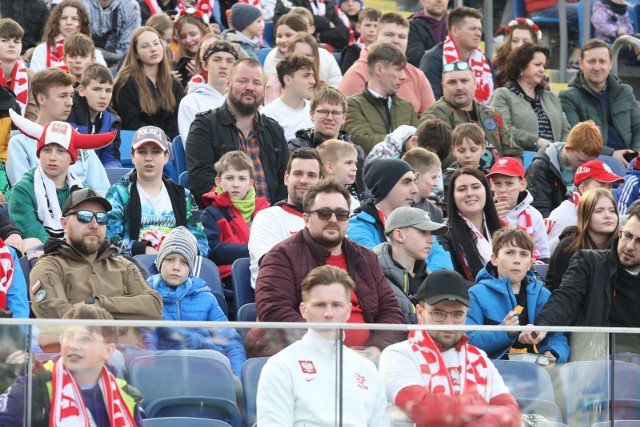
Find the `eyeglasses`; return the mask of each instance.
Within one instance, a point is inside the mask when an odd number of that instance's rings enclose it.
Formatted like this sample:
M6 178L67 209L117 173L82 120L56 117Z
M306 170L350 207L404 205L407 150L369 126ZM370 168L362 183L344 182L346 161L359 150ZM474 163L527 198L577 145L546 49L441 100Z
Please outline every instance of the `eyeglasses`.
M446 317L451 317L452 322L456 323L460 323L464 321L467 315L464 311L456 311L450 312L442 310L430 310L429 313L434 322L443 322L448 318Z
M468 62L462 61L456 61L454 62L448 63L443 65L443 73L446 73L454 71L462 71L467 70L471 68Z
M626 231L622 230L621 230L619 236L620 234L620 239L623 244L627 245L631 240L633 243L633 245L636 249L640 247L640 237L636 237L632 234Z
M106 225L108 222L108 214L103 212L94 212L87 210L80 210L82 211L70 212L65 215L66 216L75 215L79 222L86 223L90 223L95 216L96 222L100 225Z
M316 214L320 220L327 221L331 219L332 215L335 215L337 221L343 222L348 220L351 212L344 210L319 209L314 211L308 212L308 214Z
M92 334L84 333L64 332L59 338L60 344L64 341L69 342L74 341L78 344L82 346L87 346L95 342L104 342L104 340L98 339L91 335Z
M159 39L157 39L152 42L145 43L139 46L138 45L138 49L146 50L152 46L156 47L161 45L162 43L163 42Z
M331 110L316 110L316 114L320 116L320 118L326 118L330 115L334 118L336 118L341 116L345 113L343 111Z

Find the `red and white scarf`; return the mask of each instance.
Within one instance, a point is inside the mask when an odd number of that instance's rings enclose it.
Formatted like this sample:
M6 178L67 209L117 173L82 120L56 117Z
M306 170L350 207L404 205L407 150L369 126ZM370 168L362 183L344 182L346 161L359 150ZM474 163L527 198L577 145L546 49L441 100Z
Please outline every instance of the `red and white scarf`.
M347 14L342 11L340 7L336 5L335 7L335 11L338 16L345 25L349 30L349 40L348 45L354 44L355 40L355 35L352 23Z
M0 239L0 306L3 310L7 310L7 299L8 293L12 285L14 276L14 263L12 255L4 240Z
M520 212L518 216L518 228L524 231L528 234L534 239L534 235L533 220L530 211L531 207L528 206ZM536 246L535 248L534 246L533 257L536 261L539 257L539 252Z
M477 393L485 397L487 388L489 368L486 359L478 349L467 343L468 339L465 334L455 347L457 353L460 370L460 390L455 390L448 368L438 347L426 331L413 330L408 333L408 341L410 345L420 362L420 366L426 388L431 392L453 396L454 394L461 395L469 393Z
M16 95L16 99L21 109L21 113L24 117L28 100L28 79L27 68L21 60L17 60L14 65L11 76L11 82L8 86L6 77L0 68L0 85L8 88Z
M151 15L154 15L158 13L162 13L163 12L156 0L145 0L145 2L149 10Z
M474 49L471 53L467 61L473 70L476 81L476 85L475 100L482 104L488 104L494 87L493 80L493 76L491 70L484 54L480 49ZM460 56L456 45L452 38L448 35L444 42L443 49L443 64L459 61L465 61Z
M67 67L63 61L64 57L64 45L65 37L60 33L54 40L54 46L46 45L47 51L46 68L58 68L67 71Z
M486 224L486 220L483 214L483 221L484 233L477 229L475 225L464 216L461 214L459 214L461 218L465 221L471 232L474 234L476 242L476 247L480 256L483 260L483 265L490 261L492 252L491 238L491 234ZM487 237L489 238L485 238L485 232Z
M81 393L75 380L63 363L61 358L54 365L52 373L52 397L49 427L91 427L90 417L82 399ZM111 427L136 427L137 425L127 406L118 386L116 379L104 366L99 379L99 384L103 396Z

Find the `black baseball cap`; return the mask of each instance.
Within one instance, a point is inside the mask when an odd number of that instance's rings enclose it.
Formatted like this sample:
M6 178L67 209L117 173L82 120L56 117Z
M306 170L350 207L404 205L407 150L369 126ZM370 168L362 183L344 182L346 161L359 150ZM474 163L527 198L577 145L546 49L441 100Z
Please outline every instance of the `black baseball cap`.
M112 209L111 203L94 190L90 188L84 188L72 192L64 203L62 211L62 216L64 216L71 210L80 204L88 201L92 201L98 203L104 208L107 213Z
M416 297L418 302L425 301L430 305L434 305L445 300L452 300L460 302L468 307L470 306L470 300L468 290L469 285L462 275L452 270L439 270L431 274L423 281L417 292Z

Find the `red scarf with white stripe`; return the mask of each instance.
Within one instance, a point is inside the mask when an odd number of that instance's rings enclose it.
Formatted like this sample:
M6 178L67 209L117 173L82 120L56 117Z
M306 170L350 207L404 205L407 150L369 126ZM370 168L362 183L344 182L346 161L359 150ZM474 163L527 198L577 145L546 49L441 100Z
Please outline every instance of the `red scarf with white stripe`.
M524 209L519 213L518 218L518 228L524 231L528 234L534 239L534 233L533 222L532 217L530 213L530 206ZM533 256L534 260L539 259L539 253L538 249L534 246Z
M52 373L52 397L49 427L92 427L91 419L84 404L81 393L75 380L63 363L61 358L55 362ZM127 406L118 386L116 379L104 366L100 375L99 382L108 415L111 427L136 427L136 423Z
M8 85L6 77L0 68L0 85L8 88L16 95L16 99L20 107L22 116L24 116L28 100L28 79L27 68L21 60L16 60L12 72L10 85Z
M465 334L455 347L457 353L460 370L460 389L456 394L448 368L438 347L426 331L409 331L408 340L411 348L416 355L420 362L420 366L427 390L433 393L440 393L451 396L455 394L460 395L471 393L477 393L485 397L487 387L489 367L486 359L478 349L467 343L468 339Z
M54 45L53 47L48 44L46 45L47 51L46 68L58 68L64 71L68 70L66 65L63 60L64 58L64 45L65 37L60 33L54 40Z
M488 104L494 87L493 80L493 76L491 70L484 54L480 49L474 49L471 53L467 61L473 70L476 81L476 85L475 100L482 104ZM459 61L465 61L460 56L456 45L452 38L448 35L444 42L443 49L443 64Z
M3 310L7 310L7 296L13 282L14 274L14 264L12 255L4 240L0 239L0 306Z
M349 30L349 40L348 45L354 44L355 40L355 34L354 32L352 23L347 14L342 11L340 7L336 5L335 7L335 11L338 16L345 25Z
M149 10L151 15L154 15L158 13L162 13L163 12L156 0L145 0L145 2Z

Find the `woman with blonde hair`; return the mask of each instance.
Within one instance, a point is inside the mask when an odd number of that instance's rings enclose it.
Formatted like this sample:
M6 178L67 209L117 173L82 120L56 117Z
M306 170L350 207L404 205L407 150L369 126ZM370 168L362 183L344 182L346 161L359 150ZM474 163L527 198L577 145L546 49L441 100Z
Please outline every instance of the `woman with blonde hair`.
M165 53L165 48L158 32L150 27L143 26L135 30L132 36L128 53L115 81L113 99L113 106L122 119L122 129L135 130L148 125L160 127L167 135L171 139L178 135L177 112L179 103L184 96L182 85L171 74L170 62Z
M617 236L619 228L619 216L617 204L610 190L602 188L594 188L587 191L583 194L577 207L578 225L566 228L560 237L560 241L550 260L549 267L545 282L548 289L552 291L560 286L564 272L568 269L571 258L580 249L595 249L602 250L611 248L613 242Z

